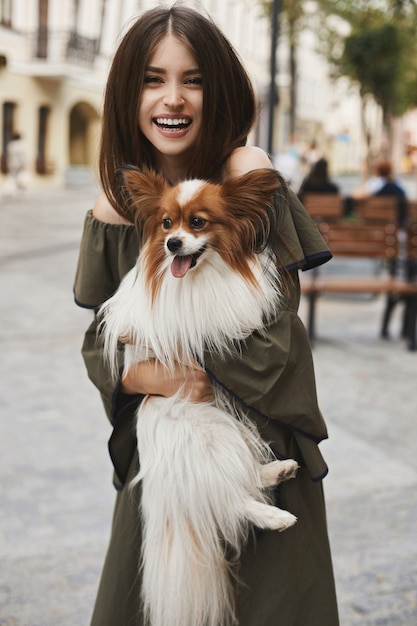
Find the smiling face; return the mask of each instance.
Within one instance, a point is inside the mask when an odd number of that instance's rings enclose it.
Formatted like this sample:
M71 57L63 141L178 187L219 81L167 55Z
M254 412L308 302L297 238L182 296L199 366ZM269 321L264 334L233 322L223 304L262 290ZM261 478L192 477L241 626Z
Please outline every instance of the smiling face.
M186 171L191 161L196 144L199 138L202 124L203 98L202 76L196 60L188 47L173 35L167 35L158 46L146 69L139 113L139 129L152 145L154 149L156 165L170 178L175 178L181 175L181 170Z

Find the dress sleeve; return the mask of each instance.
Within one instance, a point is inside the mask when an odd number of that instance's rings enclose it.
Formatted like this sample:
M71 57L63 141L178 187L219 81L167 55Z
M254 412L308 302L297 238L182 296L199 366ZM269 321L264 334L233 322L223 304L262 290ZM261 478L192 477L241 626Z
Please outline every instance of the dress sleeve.
M311 269L327 262L332 258L332 254L324 242L317 226L305 209L298 197L290 189L288 202L281 206L280 224L278 236L279 240L277 252L279 257L288 270L296 269L307 270Z
M74 284L74 295L76 304L85 308L96 309L116 291L124 275L133 267L139 252L139 243L135 228L129 225L104 223L94 218L91 210L86 214Z
M300 292L298 269L309 269L330 259L331 255L317 228L295 195L291 194L288 205L283 207L284 214L280 220L280 241L276 252L283 266L283 277L286 287L284 300L275 318L261 331L256 331L239 345L237 352L220 359L206 353L204 364L213 381L223 387L248 413L256 423L262 435L281 457L294 457L306 465L313 479L320 480L328 471L317 444L327 437L326 425L318 405L313 361L309 339L303 324L298 315Z
M82 349L82 354L89 378L99 391L106 413L113 427L113 432L109 442L109 449L115 470L115 485L117 489L122 487L135 447L135 439L133 435L134 415L143 396L123 394L119 391L120 379L113 378L104 359L101 345L97 338L97 321L96 312L100 305L116 291L122 278L134 265L138 252L138 239L134 226L106 224L95 219L89 210L85 221L74 285L74 296L76 304L82 307L92 309L94 317L85 334ZM119 372L123 364L123 347L120 343L118 357Z
M318 443L327 438L327 429L321 412L318 405L313 361L307 333L297 313L289 308L280 311L276 318L261 332L254 332L246 341L241 343L237 352L220 359L206 353L204 366L214 382L219 385L237 402L256 424L263 438L270 443L279 458L296 458L299 463L306 465L313 480L319 480L325 476L327 469L318 447ZM293 289L298 292L298 287L293 283ZM298 297L295 293L294 300Z

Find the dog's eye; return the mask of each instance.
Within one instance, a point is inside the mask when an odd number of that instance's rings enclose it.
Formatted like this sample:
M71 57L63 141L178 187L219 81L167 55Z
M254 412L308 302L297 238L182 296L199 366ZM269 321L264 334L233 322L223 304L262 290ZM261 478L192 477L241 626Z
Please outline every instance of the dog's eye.
M206 220L204 218L195 216L197 217L191 217L190 224L191 228L196 229L201 229L206 224Z
M164 218L162 221L162 225L165 230L169 230L172 226L172 220L169 218Z

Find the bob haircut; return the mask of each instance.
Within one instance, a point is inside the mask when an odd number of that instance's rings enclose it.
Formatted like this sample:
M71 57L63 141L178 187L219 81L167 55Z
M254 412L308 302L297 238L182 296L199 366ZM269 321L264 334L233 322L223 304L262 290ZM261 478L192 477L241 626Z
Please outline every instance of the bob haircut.
M123 165L128 164L155 169L152 146L138 128L139 112L146 68L159 43L168 34L172 34L187 46L195 57L203 78L203 112L202 127L187 176L219 181L222 166L235 148L246 144L247 137L255 122L256 110L255 97L250 79L232 46L213 22L191 8L175 5L170 8L158 7L145 12L134 24L123 38L113 60L109 74L105 93L100 154L100 179L107 197L116 210L126 216L127 207L120 191L117 170Z

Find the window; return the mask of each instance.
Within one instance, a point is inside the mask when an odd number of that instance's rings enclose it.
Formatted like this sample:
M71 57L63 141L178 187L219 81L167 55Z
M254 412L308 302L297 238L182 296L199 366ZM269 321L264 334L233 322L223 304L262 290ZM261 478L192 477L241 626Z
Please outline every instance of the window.
M0 0L0 24L10 28L12 24L12 0Z
M1 166L1 172L6 174L8 170L7 165L7 145L9 141L14 130L14 118L16 103L12 102L3 102L3 116L2 139Z
M46 149L48 124L50 113L50 106L40 106L38 112L38 142L36 164L36 173L43 175L50 173L50 168L48 165L46 155Z

